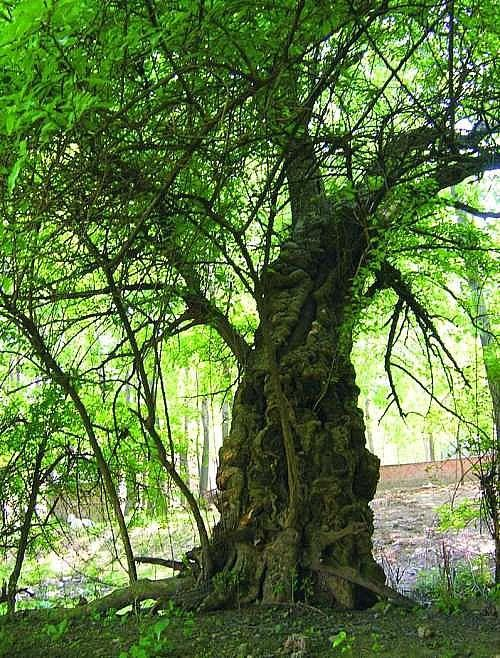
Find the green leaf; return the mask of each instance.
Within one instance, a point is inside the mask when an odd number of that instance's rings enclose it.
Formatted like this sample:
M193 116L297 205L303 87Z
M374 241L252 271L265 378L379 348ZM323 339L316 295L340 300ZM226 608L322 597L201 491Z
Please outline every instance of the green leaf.
M22 141L19 150L20 154L15 163L8 177L7 183L7 187L9 195L13 192L20 172L27 158L26 153L26 140Z
M6 131L8 135L11 135L14 131L17 126L18 121L17 116L17 115L14 110L14 108L11 109L11 110L7 112L6 117Z

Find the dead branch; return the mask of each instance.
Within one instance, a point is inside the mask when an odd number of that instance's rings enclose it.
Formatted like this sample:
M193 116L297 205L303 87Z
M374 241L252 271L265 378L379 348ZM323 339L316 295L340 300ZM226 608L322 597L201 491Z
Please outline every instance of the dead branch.
M156 557L139 556L134 558L136 563L145 564L152 564L170 568L176 571L182 571L186 569L186 564L181 561L171 559L167 559Z
M312 564L312 570L317 572L336 576L356 585L358 585L399 606L410 608L416 606L415 602L401 594L389 586L361 575L353 568L346 566L333 566L317 560Z

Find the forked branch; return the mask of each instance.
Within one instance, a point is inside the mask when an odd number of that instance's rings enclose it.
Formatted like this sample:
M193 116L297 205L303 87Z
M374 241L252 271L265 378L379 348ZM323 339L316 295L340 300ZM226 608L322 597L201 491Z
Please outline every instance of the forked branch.
M460 366L440 336L431 315L416 297L398 269L385 260L377 274L375 282L367 292L367 296L371 297L379 290L390 288L395 292L398 298L392 315L389 321L390 327L384 360L385 370L387 374L391 393L392 401L396 403L398 411L403 419L406 415L403 410L395 384L392 371L395 365L392 359L393 350L398 341L402 331L400 320L402 314L406 312L405 323L408 319L407 314L411 312L421 333L428 364L432 377L432 366L431 355L435 354L446 371L445 356L459 374L466 386L470 385ZM422 387L427 391L432 399L436 400L435 394L419 382ZM417 381L416 377L411 377Z

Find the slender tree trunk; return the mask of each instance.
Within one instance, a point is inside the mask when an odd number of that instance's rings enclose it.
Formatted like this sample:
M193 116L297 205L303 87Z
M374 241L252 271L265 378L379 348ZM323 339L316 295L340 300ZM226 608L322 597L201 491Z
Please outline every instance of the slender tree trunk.
M222 443L228 437L230 432L231 416L232 394L230 389L228 389L225 394L221 407L222 427ZM224 374L229 382L230 374L229 369L226 365L224 368Z
M365 398L364 411L365 427L365 431L367 447L370 452L374 454L374 450L373 437L371 427L371 418L370 413L369 402L368 398Z
M493 440L489 451L488 460L480 459L480 480L483 498L487 512L489 529L495 544L495 583L500 585L500 441L500 372L498 366L497 343L490 326L488 310L481 285L470 269L466 269L467 279L475 309L475 321L481 343L483 359L489 391L491 396L493 419ZM467 220L462 212L458 212L457 217L458 223L467 223Z
M17 587L28 544L32 521L42 480L42 463L46 449L46 440L43 440L40 444L36 455L33 474L29 496L25 512L18 545L17 550L15 564L9 578L7 593L7 605L9 614L14 613L16 601Z
M496 441L496 446L500 446L500 376L498 371L497 346L495 338L490 326L488 310L481 287L472 275L468 274L467 279L471 292L475 307L476 314L475 321L478 329L487 381L492 403L493 419L494 430Z
M203 442L201 460L199 470L199 493L200 497L205 496L208 490L209 461L210 447L210 421L208 399L203 396L201 408L201 416L203 432Z
M432 432L429 432L425 440L426 456L426 460L431 462L435 461L435 446L433 437Z
M189 434L189 419L186 413L184 417L184 432L183 443L182 447L179 452L179 458L180 472L185 482L187 487L190 487L189 461L188 456Z
M184 435L179 447L179 466L180 472L188 488L190 487L189 464L188 458L189 436L189 418L187 412L185 412L183 425ZM183 395L187 399L189 380L189 372L188 368L183 368L183 376L181 382L183 379ZM183 403L184 405L186 403L185 399Z
M495 585L500 585L500 522L498 517L499 515L498 513L500 510L497 509L495 532L494 541L495 539Z
M124 514L126 515L135 510L139 508L140 504L138 488L137 477L135 472L130 471L125 474L126 496Z
M231 417L230 408L230 402L226 397L221 407L222 423L222 438L223 442L229 436L230 428Z
M493 418L494 428L496 440L496 447L500 447L500 377L497 365L496 342L495 337L491 330L487 305L481 285L469 268L466 268L466 275L472 298L475 308L475 321L478 331L483 353L483 360L485 368L487 380L492 402ZM457 220L459 224L467 224L468 221L463 212L457 211Z

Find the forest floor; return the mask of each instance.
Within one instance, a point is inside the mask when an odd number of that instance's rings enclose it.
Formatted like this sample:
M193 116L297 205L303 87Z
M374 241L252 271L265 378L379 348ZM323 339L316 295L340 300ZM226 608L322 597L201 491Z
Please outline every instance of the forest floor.
M280 607L255 606L247 609L191 615L172 609L158 617L127 615L122 618L76 620L56 625L21 610L12 621L0 617L0 658L153 658L165 656L191 658L256 658L285 656L316 657L341 656L345 657L382 656L389 658L500 658L500 630L499 607L477 599L458 606L452 600L445 613L436 607L418 607L409 611L380 603L369 611L345 612L317 609L302 604ZM436 510L453 499L456 503L477 497L477 487L468 482L457 491L453 486L426 486L410 489L389 489L379 493L373 503L375 521L374 550L392 584L405 592L414 592L425 574L443 578L442 565L445 557L450 565L472 565L488 559L492 546L486 534L477 526L444 530L438 526ZM171 538L170 544L183 544L180 536ZM59 605L69 605L67 600Z
M63 628L25 617L18 617L14 622L0 621L0 655L4 658L133 658L268 658L285 656L326 658L332 656L357 657L382 656L389 658L498 658L500 654L500 622L498 617L488 616L479 610L446 615L430 608L418 608L408 611L378 604L374 609L358 612L321 611L298 605L291 607L256 607L191 616L173 615L158 618L129 616L123 619L73 621ZM158 625L163 619L168 623L160 634Z
M453 564L470 565L481 561L492 564L494 544L486 528L478 520L467 523L462 527L457 517L456 527L443 528L439 522L445 515L444 506L449 510L450 504L459 509L461 504L469 503L469 510L478 505L480 496L479 487L474 481L466 481L459 486L452 484L434 485L430 484L409 488L391 488L378 492L371 504L374 514L375 531L373 539L375 559L382 565L391 585L406 594L411 594L421 578L428 570L436 570L446 560Z

